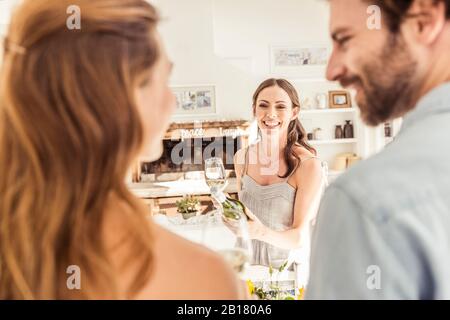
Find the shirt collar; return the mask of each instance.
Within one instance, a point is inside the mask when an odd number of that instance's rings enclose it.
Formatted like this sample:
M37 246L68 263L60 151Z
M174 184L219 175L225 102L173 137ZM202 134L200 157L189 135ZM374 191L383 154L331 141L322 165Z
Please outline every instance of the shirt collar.
M406 115L403 122L401 131L411 126L415 123L429 116L441 113L450 113L450 82L447 82L431 90L430 92L420 99L415 109Z

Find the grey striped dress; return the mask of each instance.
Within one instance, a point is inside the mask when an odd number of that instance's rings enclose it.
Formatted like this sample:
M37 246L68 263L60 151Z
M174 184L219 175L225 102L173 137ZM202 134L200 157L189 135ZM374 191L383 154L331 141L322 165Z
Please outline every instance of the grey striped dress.
M287 182L291 176L278 183L264 186L257 183L254 179L247 175L248 161L248 148L245 155L245 164L241 179L241 190L239 193L239 198L245 206L249 208L260 220L264 225L276 231L285 231L292 227L294 215L294 206L297 190ZM300 264L307 275L309 267L309 242L304 247L294 250L288 250L276 247L268 243L257 240L252 240L253 257L251 263L257 265L271 266L277 268L288 260L295 263L290 264L289 270L294 270ZM302 160L302 163L309 160L318 157L312 157Z

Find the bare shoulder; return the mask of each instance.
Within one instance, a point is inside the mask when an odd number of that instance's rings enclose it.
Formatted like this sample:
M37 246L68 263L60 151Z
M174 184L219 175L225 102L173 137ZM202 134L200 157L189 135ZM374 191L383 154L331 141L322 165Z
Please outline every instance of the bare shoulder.
M315 156L316 155L304 147L300 145L297 144L293 146L293 150L298 157L302 160L308 159Z
M235 170L238 176L240 176L245 165L246 160L246 156L247 150L248 150L253 146L248 146L250 147L245 147L240 149L235 153L234 158L234 162Z
M154 254L154 266L153 275L145 289L140 296L144 299L239 299L240 295L240 288L235 274L220 256L204 247L196 244L178 236L159 226L153 226L155 239Z
M235 166L243 166L245 163L245 155L247 148L241 148L235 153L234 158L234 162Z
M315 154L308 150L304 147L299 145L295 145L293 149L297 156L301 159L301 163L296 173L297 177L302 176L304 180L305 176L307 176L311 178L318 177L320 178L322 174L322 166L321 161L317 158Z

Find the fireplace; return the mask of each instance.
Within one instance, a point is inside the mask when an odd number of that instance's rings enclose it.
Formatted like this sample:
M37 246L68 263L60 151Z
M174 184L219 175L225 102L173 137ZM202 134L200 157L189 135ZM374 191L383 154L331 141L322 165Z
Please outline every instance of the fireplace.
M193 176L197 173L203 171L203 164L205 159L212 157L218 157L222 159L226 169L232 176L234 172L233 158L235 153L240 149L248 145L248 141L250 122L243 120L237 121L217 121L203 122L173 123L167 132L163 141L163 154L159 160L152 162L140 161L137 166L137 170L133 176L133 182L146 182L176 180L182 179L189 175Z

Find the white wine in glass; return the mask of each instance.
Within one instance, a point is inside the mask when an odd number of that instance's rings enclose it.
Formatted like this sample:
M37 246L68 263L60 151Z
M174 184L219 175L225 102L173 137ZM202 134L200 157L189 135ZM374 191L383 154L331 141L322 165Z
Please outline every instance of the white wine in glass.
M225 169L221 158L214 157L205 160L205 177L207 185L211 188L215 188L221 191L225 189L227 181L226 180L226 176Z
M247 250L243 248L235 247L236 248L227 249L219 251L219 252L229 264L233 269L233 270L239 274L243 274L245 272L246 268L250 262L250 258L248 250Z
M236 236L236 240L232 248L228 248L224 250L221 250L221 255L222 254L224 258L229 264L240 276L245 276L247 268L251 262L252 252L252 246L248 231L247 220L240 218L239 220L229 219L224 217L224 221L226 226L232 229ZM241 210L233 208L229 209L229 211L234 211L236 215L242 215Z
M203 235L203 244L218 252L235 272L242 278L247 274L247 268L251 262L252 258L252 246L248 231L247 220L240 218L242 212L233 208L229 208L228 213L234 212L234 215L239 218L226 218L219 210L217 219L204 226Z
M206 179L206 182L209 187L212 188L224 189L224 188L226 185L226 180L224 179Z

